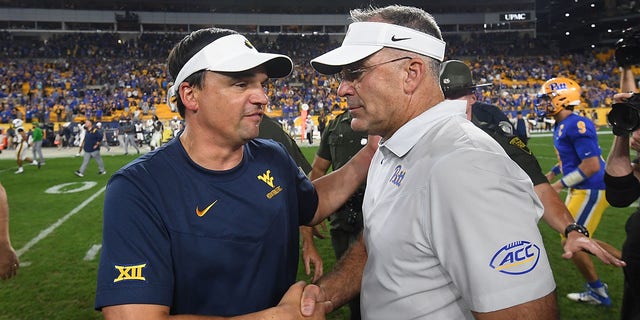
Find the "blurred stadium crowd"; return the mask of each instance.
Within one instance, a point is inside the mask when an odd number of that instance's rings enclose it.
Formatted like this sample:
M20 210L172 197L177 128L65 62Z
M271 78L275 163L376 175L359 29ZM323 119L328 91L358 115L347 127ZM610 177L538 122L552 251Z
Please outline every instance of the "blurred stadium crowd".
M12 119L21 118L28 124L34 121L44 124L67 123L76 123L88 117L107 124L126 119L136 122L149 121L154 115L164 122L177 116L166 103L166 90L171 81L168 76L165 60L172 45L179 41L181 34L142 34L137 38L124 41L112 33L74 34L56 35L45 41L38 41L15 38L9 33L1 33L0 39L0 126L11 123ZM478 34L464 38L454 35L444 36L447 43L447 59L465 60L471 67L474 79L479 83L493 83L476 93L482 101L500 106L507 115L512 116L518 111L535 120L536 93L544 81L554 76L565 76L574 79L583 86L583 105L578 110L607 107L611 104L610 98L618 87L613 49L586 52L582 54L560 55L540 40L500 33ZM295 60L295 69L291 76L268 83L268 89L271 100L266 113L295 127L301 106L307 104L313 116L330 115L346 108L346 101L336 95L337 80L316 73L309 65L310 58L337 46L339 42L333 41L326 35L281 35L269 37L255 35L247 35L260 51L282 52ZM592 115L594 110L586 110L586 115Z

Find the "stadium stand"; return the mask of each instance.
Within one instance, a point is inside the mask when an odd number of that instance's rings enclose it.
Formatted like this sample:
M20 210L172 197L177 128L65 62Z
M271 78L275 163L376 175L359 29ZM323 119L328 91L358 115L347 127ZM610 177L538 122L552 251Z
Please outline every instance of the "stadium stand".
M0 22L5 24L0 34L0 127L7 127L12 119L20 118L29 123L35 119L52 127L72 122L76 123L90 117L113 127L118 120L129 118L135 121L147 121L155 115L165 122L178 116L166 103L166 89L170 82L164 61L171 46L197 25L188 25L180 32L144 31L153 28L144 23L148 12L174 10L170 1L139 1L134 5L116 1L65 1L66 7L60 8L58 2L22 1L16 6L33 10L61 10L62 16L75 10L88 10L91 22L45 22L31 21L28 11L19 24L16 20L6 21L15 8L8 4L0 8ZM447 58L465 60L471 67L474 79L494 84L478 93L481 100L501 107L506 114L513 116L519 110L532 119L536 119L536 93L544 81L553 76L565 76L573 78L583 85L584 103L577 110L589 115L597 114L597 125L604 125L610 99L618 84L610 71L616 69L610 45L578 51L562 52L562 46L536 35L535 18L524 22L484 24L473 22L461 22L465 16L458 13L483 11L464 7L465 0L449 6L446 1L434 1L432 11L441 14L444 37L447 42ZM319 114L332 116L346 107L346 101L336 96L337 81L318 74L309 67L309 59L338 45L347 24L338 18L356 5L347 1L333 8L335 15L317 15L327 20L321 24L323 32L314 31L314 25L272 28L275 32L259 32L261 25L246 34L259 50L285 53L294 59L295 69L290 77L270 82L267 88L272 99L266 109L267 114L292 127L298 126L301 105L308 105L316 123ZM193 1L190 10L209 12L240 12L239 21L257 10L236 1L220 1L215 9L205 1ZM521 10L534 13L544 20L544 12L536 12L536 2L531 0L487 1L483 8L498 15L507 10ZM118 31L117 19L123 9L129 15L131 10L139 10L139 31ZM105 28L96 10L117 10L110 32L86 29L95 25ZM299 4L287 12L322 13L328 6L311 6ZM280 1L277 6L265 5L258 9L268 13L282 7L284 2ZM174 27L163 25L164 31L184 27L179 20ZM300 16L293 14L288 17L298 20ZM247 26L229 26L241 30ZM331 24L341 26L332 29Z

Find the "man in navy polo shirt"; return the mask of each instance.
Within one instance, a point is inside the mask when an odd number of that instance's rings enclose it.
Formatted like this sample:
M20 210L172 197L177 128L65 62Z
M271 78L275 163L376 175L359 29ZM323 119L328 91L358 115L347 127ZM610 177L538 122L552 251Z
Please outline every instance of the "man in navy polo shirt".
M340 206L364 180L377 143L376 138L341 169L311 183L282 146L270 140L257 139L264 106L269 102L264 90L268 79L288 76L292 69L292 61L286 56L258 52L245 37L230 30L211 28L194 31L174 47L168 58L169 71L175 82L169 90L169 102L175 101L179 113L185 120L185 128L170 142L130 163L114 174L108 184L105 196L103 238L95 307L102 310L106 319L168 319L170 315L192 315L229 317L247 314L243 319L302 319L300 309L301 283L295 284L298 262L299 225L315 225Z

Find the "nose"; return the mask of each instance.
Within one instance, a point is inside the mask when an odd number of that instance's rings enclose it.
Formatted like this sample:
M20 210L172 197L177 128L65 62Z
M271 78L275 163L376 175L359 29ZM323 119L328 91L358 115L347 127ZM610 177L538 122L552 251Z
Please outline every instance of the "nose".
M355 88L356 84L354 84L354 82L346 80L342 80L339 85L337 92L338 96L343 97L356 94L355 93Z
M266 105L268 103L269 99L267 95L264 91L265 90L259 89L261 90L256 90L256 92L252 94L250 100L252 104Z

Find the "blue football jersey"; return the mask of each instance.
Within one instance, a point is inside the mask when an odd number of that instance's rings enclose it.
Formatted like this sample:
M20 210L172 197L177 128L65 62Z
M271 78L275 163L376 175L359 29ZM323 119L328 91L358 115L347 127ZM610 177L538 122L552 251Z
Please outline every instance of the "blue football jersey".
M562 173L567 174L577 169L582 160L591 157L599 157L600 165L600 171L574 187L577 189L605 189L604 180L604 174L605 162L602 156L602 152L598 142L595 126L592 121L586 118L575 114L571 114L566 118L555 125L553 134L555 147Z

